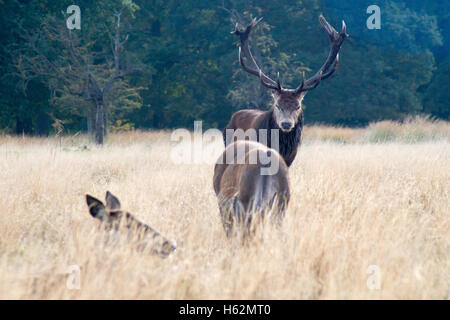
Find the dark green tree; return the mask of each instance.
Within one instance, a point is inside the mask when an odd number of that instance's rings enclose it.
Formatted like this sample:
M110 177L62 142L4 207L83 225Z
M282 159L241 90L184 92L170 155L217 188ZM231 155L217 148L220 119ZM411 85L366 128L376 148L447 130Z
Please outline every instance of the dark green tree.
M23 82L24 90L29 81L37 77L45 79L52 93L52 102L74 113L88 117L88 128L95 118L95 142L103 145L105 130L105 119L111 109L107 107L109 96L115 89L130 90L125 80L126 76L138 70L130 66L123 58L123 47L129 36L123 34L124 15L132 16L137 7L132 1L122 1L116 4L117 8L112 7L107 10L102 6L100 12L103 23L83 23L88 30L80 35L76 31L66 27L67 16L63 11L60 18L50 14L45 17L40 30L28 30L20 24L18 32L25 41L25 45L19 49L15 63ZM103 45L99 40L103 34L110 42L110 46ZM131 106L139 106L139 98ZM135 90L132 95L139 96ZM120 81L121 85L117 86Z

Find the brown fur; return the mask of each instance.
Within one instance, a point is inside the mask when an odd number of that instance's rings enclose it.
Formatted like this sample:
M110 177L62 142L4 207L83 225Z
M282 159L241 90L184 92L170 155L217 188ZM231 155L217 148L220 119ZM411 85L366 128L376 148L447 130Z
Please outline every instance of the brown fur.
M213 181L214 189L219 203L219 207L224 228L228 237L232 234L235 222L240 227L245 227L244 232L248 228L255 214L260 212L260 217L263 217L265 212L274 208L275 217L282 218L290 197L290 193L288 177L288 169L284 161L276 151L256 142L240 140L228 146L216 162ZM263 175L261 169L266 168L275 163L279 168L273 175ZM269 165L262 163L263 156L271 156L271 161ZM230 152L234 152L232 161L226 157ZM243 150L243 158L239 157L239 150ZM256 158L256 162L251 161Z
M108 191L105 198L106 202L106 206L99 200L89 195L86 195L86 199L90 214L95 218L101 221L101 227L106 230L110 231L111 230L118 231L122 229L127 231L145 246L150 243L151 253L166 257L177 248L175 244L168 240L159 233L149 226L136 219L133 215L125 211L122 211L120 203L118 199Z

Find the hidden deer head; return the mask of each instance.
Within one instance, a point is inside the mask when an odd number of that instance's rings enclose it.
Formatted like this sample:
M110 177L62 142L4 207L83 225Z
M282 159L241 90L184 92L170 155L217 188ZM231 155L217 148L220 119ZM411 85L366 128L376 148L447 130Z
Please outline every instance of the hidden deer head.
M122 210L120 202L118 198L108 191L107 190L105 199L106 205L101 201L94 197L87 194L86 199L90 214L95 218L101 221L102 228L109 231L127 231L133 235L136 235L136 239L143 241L145 245L150 245L152 253L166 257L176 249L176 244L168 240L159 233L146 224L141 222L128 212Z

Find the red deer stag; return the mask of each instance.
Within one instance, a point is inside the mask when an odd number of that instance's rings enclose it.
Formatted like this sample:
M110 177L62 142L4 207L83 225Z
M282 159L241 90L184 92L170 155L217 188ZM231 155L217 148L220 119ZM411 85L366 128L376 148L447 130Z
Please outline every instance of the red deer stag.
M317 87L321 81L330 77L337 68L340 48L344 40L348 37L344 21L342 21L342 29L339 34L321 15L319 21L330 40L330 51L327 59L317 73L309 79L305 80L303 71L301 84L295 89L282 88L279 73L276 82L262 72L249 50L248 43L249 34L261 19L252 21L244 31L239 30L237 25L232 33L239 37L240 42L239 53L239 61L243 69L247 72L258 77L263 85L272 90L274 102L271 108L267 111L244 109L233 114L229 123L223 131L224 141L226 146L231 142L238 139L235 134L236 130L240 129L246 132L250 129L254 130L257 139L269 147L277 149L289 167L294 161L301 138L303 122L302 100L308 91ZM279 139L278 144L271 142L272 128L277 130ZM261 129L265 129L267 142L263 141L260 136ZM250 64L244 65L242 53Z
M125 211L122 211L120 201L108 191L105 198L106 202L106 206L99 200L87 194L86 199L90 214L95 218L101 220L101 227L108 231L127 230L131 236L136 238L141 245L140 248L150 245L151 253L166 257L176 249L176 244L168 240L149 226L141 222L131 214Z
M260 218L264 218L264 214L272 209L275 218L283 218L290 196L288 176L288 169L284 161L276 150L267 147L255 141L248 141L240 140L229 145L216 162L213 180L214 189L217 196L223 225L227 236L230 237L233 233L235 222L237 229L243 230L243 235L247 235L250 230L251 222L255 219L254 215L258 213Z

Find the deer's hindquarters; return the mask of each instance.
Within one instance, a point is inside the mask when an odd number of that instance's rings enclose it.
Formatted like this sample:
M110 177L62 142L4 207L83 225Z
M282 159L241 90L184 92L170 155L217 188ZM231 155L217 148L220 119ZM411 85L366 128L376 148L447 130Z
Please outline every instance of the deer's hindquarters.
M265 213L271 211L274 216L283 217L290 195L287 166L282 158L276 151L256 142L248 141L238 141L229 145L216 163L214 177L214 187L218 200L223 225L227 236L231 235L234 228L239 227L249 228L251 223L256 219L263 218Z

